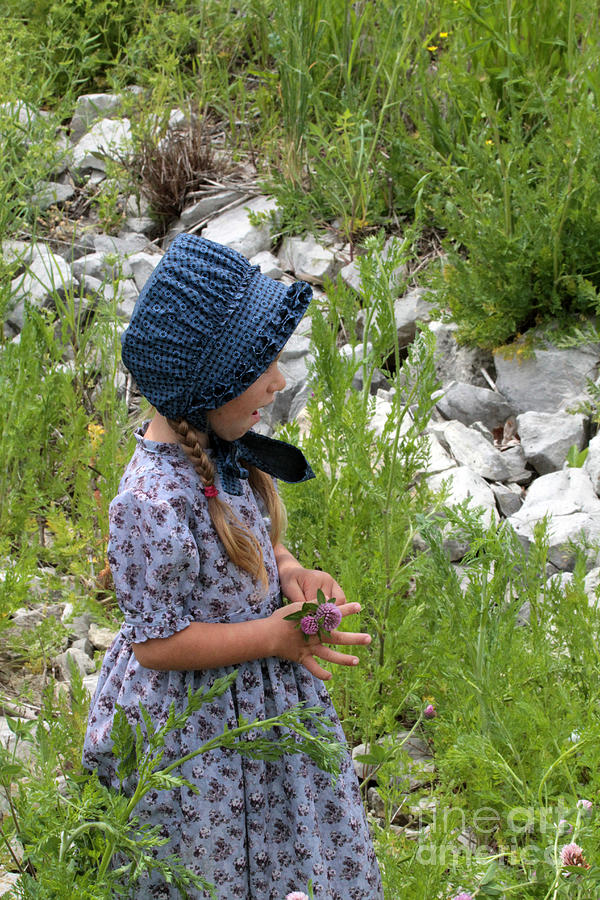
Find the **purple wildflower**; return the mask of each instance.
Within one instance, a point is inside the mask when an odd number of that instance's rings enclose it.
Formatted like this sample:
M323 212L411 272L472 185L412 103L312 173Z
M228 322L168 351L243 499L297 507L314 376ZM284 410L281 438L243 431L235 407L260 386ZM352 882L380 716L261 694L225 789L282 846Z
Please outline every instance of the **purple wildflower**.
M466 892L461 892L461 893L455 896L452 900L473 900L473 898L471 894Z
M586 799L581 799L577 801L577 808L589 812L592 810L593 805L591 801Z
M303 617L300 622L300 627L302 632L306 635L314 635L318 633L319 629L319 624L315 616L310 614Z
M561 819L558 824L559 832L560 834L564 834L571 833L573 829L572 825L565 819Z
M428 719L432 719L436 717L437 713L435 708L432 704L428 704L424 711L424 716Z
M327 631L331 631L338 627L342 619L342 614L339 608L333 603L328 602L320 605L317 610L316 615L320 621L323 628Z
M573 842L566 845L561 849L560 857L563 866L576 866L587 869L590 868L589 864L584 860L582 847Z
M285 900L309 900L308 896L304 893L299 891L294 891L286 895Z

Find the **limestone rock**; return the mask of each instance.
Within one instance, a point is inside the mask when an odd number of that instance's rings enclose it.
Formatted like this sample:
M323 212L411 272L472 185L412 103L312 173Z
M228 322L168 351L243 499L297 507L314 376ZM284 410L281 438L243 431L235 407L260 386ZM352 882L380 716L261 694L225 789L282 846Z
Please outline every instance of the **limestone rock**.
M562 468L571 445L575 445L579 451L584 447L586 432L586 419L582 414L552 413L530 411L520 414L517 418L517 427L526 461L530 463L539 474L547 474Z
M260 269L262 274L273 279L280 279L283 273L276 258L270 251L266 250L260 252L250 259L251 265L258 266Z
M16 304L12 312L7 316L8 322L19 330L23 327L25 303L26 300L39 307L52 305L52 299L55 294L63 298L74 288L75 280L71 266L61 257L55 254L47 247L40 245L35 247L33 260L26 270L24 274L14 279L11 284L12 301Z
M91 674L95 669L95 664L87 654L82 649L77 649L69 648L55 658L54 662L62 681L70 682L71 676L69 660L72 660L82 676Z
M96 673L85 676L83 679L83 687L87 690L91 697L94 695L99 681L100 673Z
M490 486L496 499L498 509L502 516L507 518L516 513L520 509L523 502L523 495L522 490L515 485L491 484Z
M425 289L417 287L394 302L394 315L400 349L408 346L415 338L417 320L426 322L430 320L430 315L433 304L424 299Z
M587 595L590 607L597 608L600 604L600 567L595 567L588 572L585 579L584 584L585 591Z
M7 871L0 865L0 896L10 894L14 897L13 889L15 888L19 881L20 876L16 873Z
M357 260L355 259L342 267L339 272L341 278L343 283L350 287L358 293L362 293L362 281Z
M94 623L92 623L89 630L88 637L93 647L102 651L106 651L110 647L118 632L108 628L99 626Z
M52 206L60 206L75 196L75 188L70 184L66 184L50 181L39 185L35 193L32 197L32 201L42 212L48 209Z
M460 464L466 466L486 479L493 481L503 481L509 478L509 469L503 458L503 454L499 451L481 434L457 421L450 421L443 429L443 436L442 443L446 443L447 448L454 459Z
M106 282L112 282L117 280L121 277L129 277L133 275L132 267L126 258L114 260L114 254L101 251L80 257L72 263L72 269L75 276L80 279L85 275Z
M105 234L98 234L94 236L94 251L101 252L118 256L127 256L147 249L149 242L145 235L133 233L127 233L126 235L117 237Z
M451 381L466 383L488 388L488 383L480 371L483 367L489 374L493 373L493 359L491 353L477 348L471 348L458 344L455 337L457 326L453 323L447 323L439 321L433 321L427 324L427 328L434 334L436 341L436 347L434 356L437 377L444 386Z
M131 255L127 260L131 269L137 290L141 291L144 285L160 261L161 255L142 251Z
M102 172L106 171L105 156L127 153L131 145L132 132L129 119L112 119L104 118L94 124L90 130L74 145L72 152L72 164L75 170L84 171L90 169L98 170Z
M513 412L511 407L500 394L487 388L462 382L452 381L446 387L444 393L437 402L436 406L439 412L447 419L458 420L468 427L477 421L481 421L491 431L495 428L504 424L506 420Z
M574 552L568 545L569 541L580 543L582 539L592 541L600 541L600 501L595 493L589 476L583 469L567 468L560 471L544 475L533 482L521 509L508 519L526 549L531 545L535 525L549 515L549 561L560 570L572 570L574 562Z
M304 239L296 237L287 237L283 242L279 257L281 265L286 269L291 270L297 278L315 284L323 284L326 279L332 279L337 272L339 267L334 253L317 242L314 236L310 235Z
M202 236L208 240L223 244L239 252L249 259L264 250L269 250L271 245L271 227L269 219L269 215L277 210L277 205L274 199L263 196L258 196L239 206L225 212L213 219L202 231ZM250 220L252 216L266 214L267 218L258 225L253 225Z
M496 386L518 414L530 411L555 413L560 409L564 409L586 396L587 380L596 378L600 357L600 350L596 344L574 348L560 349L548 344L536 349L534 358L518 355L521 344L517 343L512 356L508 357L497 350L494 355L497 376Z
M583 467L589 476L596 494L600 496L600 433L592 438L588 446L588 453Z
M524 453L520 444L502 451L502 456L509 469L509 477L505 480L509 483L515 483L519 485L526 485L531 481L534 473L530 470L526 468L526 462Z
M73 116L70 123L70 136L73 143L78 142L95 121L108 118L121 111L123 103L122 96L106 93L94 93L80 96L77 100Z
M183 226L183 230L189 230L210 216L228 206L242 199L244 195L238 191L231 191L221 191L207 195L189 205L181 212L179 221Z
M481 508L483 512L483 518L487 525L497 517L495 500L493 492L482 476L465 466L459 466L445 472L436 474L428 478L428 482L433 491L441 491L442 483L448 482L448 495L447 504L452 507L468 500L471 508Z

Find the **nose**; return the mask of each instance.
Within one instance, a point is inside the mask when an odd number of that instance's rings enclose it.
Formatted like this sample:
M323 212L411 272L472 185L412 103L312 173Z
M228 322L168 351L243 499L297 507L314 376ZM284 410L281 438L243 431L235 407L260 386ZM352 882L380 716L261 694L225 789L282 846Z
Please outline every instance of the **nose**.
M272 385L272 391L275 392L280 391L284 389L286 385L286 380L284 375L280 368L276 365Z

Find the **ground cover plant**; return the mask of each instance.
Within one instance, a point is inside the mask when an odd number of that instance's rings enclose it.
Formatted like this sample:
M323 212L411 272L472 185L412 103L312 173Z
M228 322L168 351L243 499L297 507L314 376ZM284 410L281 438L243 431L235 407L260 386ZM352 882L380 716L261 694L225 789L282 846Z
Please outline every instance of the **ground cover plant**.
M313 307L314 383L305 426L286 428L302 444L319 478L284 495L291 520L286 540L304 563L329 569L363 608L361 626L375 637L359 668L336 672L331 691L350 742L366 744L363 760L375 767L383 813L374 827L387 898L515 897L542 900L595 897L599 879L599 620L582 587L586 561L581 554L569 587L546 582L546 538L541 528L527 557L506 526L485 525L471 508L448 510L419 477L429 453L423 434L436 386L428 334L419 334L406 359L396 343L392 306L405 284L393 272L418 270L466 341L493 348L535 323L558 318L568 325L598 310L598 7L589 0L514 4L510 0L353 3L336 0L218 2L82 0L7 0L0 11L0 101L0 238L51 236L55 212L40 212L34 198L38 183L61 168L56 126L66 127L79 94L139 85L145 93L129 100L138 148L177 104L224 126L231 163L254 160L260 178L282 205L281 233L336 224L351 250L361 255L362 292L331 284L324 303ZM32 576L42 580L44 590L113 625L119 624L105 570L107 509L132 446L118 370L117 304L99 307L91 318L73 290L58 290L47 310L28 309L18 344L0 333L0 627L31 598ZM69 702L44 693L42 727L13 726L34 751L29 763L3 754L0 779L19 788L1 825L7 839L18 833L26 850L21 897L52 897L57 881L75 896L106 897L114 888L101 831L113 834L135 869L149 863L125 802L81 774L79 762L86 701L76 682ZM139 191L139 178L116 161L99 206L104 222L118 224L117 197L126 184ZM20 649L24 667L42 673L59 637L48 627ZM371 378L382 370L395 392L383 433L373 430ZM426 741L436 768L417 777L405 749L407 732ZM20 260L1 254L0 309L7 311ZM443 546L449 534L461 537L470 548L458 572ZM49 114L23 122L14 116L17 102ZM443 248L437 264L421 268L420 255L431 246ZM386 259L380 230L398 235L394 251ZM339 355L342 340L357 348L352 358ZM3 844L0 862L17 865ZM186 879L173 859L171 877Z

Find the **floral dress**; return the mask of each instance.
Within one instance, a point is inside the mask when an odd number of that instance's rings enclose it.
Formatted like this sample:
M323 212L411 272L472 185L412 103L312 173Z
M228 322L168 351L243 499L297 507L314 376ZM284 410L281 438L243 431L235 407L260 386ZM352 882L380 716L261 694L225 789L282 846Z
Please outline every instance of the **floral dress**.
M84 763L106 783L119 787L110 737L116 703L124 709L131 724L142 721L138 705L143 703L155 722L163 722L172 702L183 709L189 687L194 691L237 668L239 676L227 692L193 714L182 730L168 734L163 760L166 766L222 732L225 725L235 728L239 714L250 720L274 716L302 701L325 708L343 741L342 731L325 686L301 665L273 657L205 671L158 671L141 667L132 650L132 642L171 636L193 621L236 622L267 617L282 603L274 555L260 505L246 480L241 496L224 495L242 521L256 533L262 547L270 585L266 596L247 574L231 563L213 528L195 470L178 444L151 442L137 432L138 445L110 508L109 560L125 620L105 658L91 707L84 749ZM251 760L231 750L199 755L176 770L198 789L198 794L186 788L149 792L135 810L142 823L158 824L169 842L156 852L178 854L186 867L215 884L218 900L282 900L289 891L304 890L311 878L316 899L325 900L381 900L380 877L350 756L346 756L336 786L305 754L287 755L276 761ZM140 898L175 898L180 893L155 875L140 881L133 896ZM209 898L202 890L190 896Z

